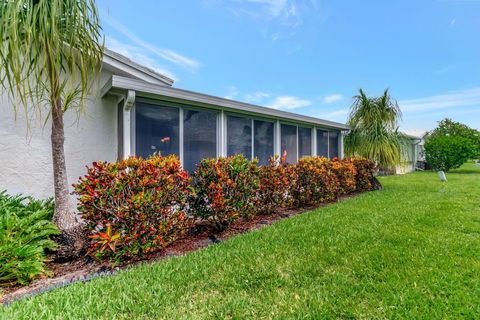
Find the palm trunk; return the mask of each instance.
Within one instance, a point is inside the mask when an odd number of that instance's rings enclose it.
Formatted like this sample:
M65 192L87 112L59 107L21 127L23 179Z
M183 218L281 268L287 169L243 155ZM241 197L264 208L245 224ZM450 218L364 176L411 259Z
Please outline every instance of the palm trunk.
M84 246L85 242L82 230L82 225L79 217L74 210L71 201L69 193L66 166L65 160L64 143L65 138L64 131L63 112L62 103L60 99L56 101L52 101L52 124L51 133L52 159L54 179L55 207L53 221L60 229L61 233L57 240L60 245L57 256L62 259L78 257Z

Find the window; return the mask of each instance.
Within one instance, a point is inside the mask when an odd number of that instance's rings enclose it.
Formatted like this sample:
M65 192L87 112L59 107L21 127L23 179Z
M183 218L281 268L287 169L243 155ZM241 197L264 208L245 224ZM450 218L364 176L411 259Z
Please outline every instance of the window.
M147 157L156 152L163 156L174 154L179 155L179 108L154 105L145 103L136 103L135 112L135 135L136 155L143 157Z
M312 128L298 127L298 147L299 151L298 152L299 158L312 155Z
M317 156L326 157L328 157L328 142L329 144L328 135L328 131L323 131L319 129L317 129Z
M288 163L297 163L297 127L292 125L281 124L281 153L287 152L287 159L286 159Z
M242 154L248 159L252 159L252 121L251 119L234 116L227 116L227 155L230 156L238 154Z
M183 168L188 171L194 171L202 159L216 157L217 155L217 112L205 111L184 110L184 119L183 134L184 138L183 155Z
M339 144L338 139L339 133L335 131L330 131L329 134L329 157L331 158L338 157L339 155L338 150L338 146Z
M254 157L257 157L259 161L259 165L268 165L269 159L274 153L274 124L271 122L255 120L254 123Z

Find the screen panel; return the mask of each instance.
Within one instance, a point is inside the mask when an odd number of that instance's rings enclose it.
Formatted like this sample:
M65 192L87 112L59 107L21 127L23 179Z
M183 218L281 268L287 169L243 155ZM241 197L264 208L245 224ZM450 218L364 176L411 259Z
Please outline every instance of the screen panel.
M298 143L299 153L298 151L299 158L312 155L312 128L298 127Z
M287 159L286 159L288 163L297 163L297 127L292 125L281 124L281 150L282 156L285 151L287 152Z
M339 143L339 132L335 131L330 131L329 134L329 157L331 158L338 157L339 155L339 147L338 149Z
M184 109L184 117L183 136L184 134L183 165L184 169L188 171L194 171L202 159L207 158L213 158L217 156L217 119L218 113L211 111L202 111L190 110Z
M136 155L146 158L156 152L163 156L174 154L179 155L179 108L156 105L137 102L135 108L135 141Z
M274 123L266 121L254 120L254 157L257 157L259 161L259 165L268 165L269 159L274 153Z
M317 156L326 157L328 158L328 146L329 142L328 137L328 131L317 129Z
M238 154L242 154L248 159L252 159L252 119L234 116L229 115L227 118L227 155L230 156Z

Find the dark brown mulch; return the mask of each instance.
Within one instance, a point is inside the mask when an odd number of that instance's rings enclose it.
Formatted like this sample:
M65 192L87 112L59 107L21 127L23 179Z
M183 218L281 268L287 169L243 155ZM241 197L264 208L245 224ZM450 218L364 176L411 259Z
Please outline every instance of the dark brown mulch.
M47 291L70 284L77 281L87 281L99 275L111 274L121 269L125 269L142 262L150 262L157 261L172 256L180 256L222 241L232 236L240 234L272 224L276 221L298 215L305 212L328 205L330 203L324 203L317 206L306 207L301 209L282 209L271 215L261 215L255 216L249 219L240 219L231 224L227 230L220 232L215 231L208 224L198 224L185 236L177 240L171 245L159 252L147 255L135 261L131 260L113 268L108 264L95 261L88 257L83 257L75 261L63 262L48 261L47 267L52 273L51 277L38 279L27 286L20 285L0 288L0 303L9 303L15 300ZM353 194L340 198L343 199L353 197L357 194Z

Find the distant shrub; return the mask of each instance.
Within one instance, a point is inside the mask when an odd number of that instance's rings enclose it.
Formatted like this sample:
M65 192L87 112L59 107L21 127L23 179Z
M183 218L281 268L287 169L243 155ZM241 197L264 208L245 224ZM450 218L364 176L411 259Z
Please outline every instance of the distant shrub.
M270 158L269 165L263 166L259 169L260 184L257 196L258 203L257 208L259 214L271 214L280 208L292 205L293 199L292 194L292 190L296 184L297 178L296 166L287 163L285 156L281 158L277 157Z
M147 159L132 157L118 162L110 163L102 162L93 164L88 170L87 174L74 186L75 192L79 197L79 211L86 222L85 227L88 234L90 243L89 254L102 259L120 260L124 258L138 257L165 247L186 231L190 226L191 221L185 213L187 199L190 193L189 188L190 179L188 173L181 169L179 159L175 156L153 156Z
M352 158L352 160L356 170L356 191L360 192L369 191L374 189L376 185L375 177L374 175L376 168L375 164L371 161L366 159L358 158Z
M0 193L0 286L19 284L25 285L37 277L49 273L45 265L46 260L45 249L55 249L55 243L49 237L53 235L59 234L57 227L50 221L53 214L53 200L41 201L29 197L15 196L10 196L4 191Z
M339 180L333 169L332 164L327 158L319 157L306 157L299 160L296 166L297 175L298 175L296 186L293 190L293 195L296 206L301 207L318 204L329 201L334 200L337 196L340 187Z
M470 139L458 136L433 136L428 138L425 144L425 155L428 166L435 170L439 170L448 171L459 167L475 155L475 147Z
M356 182L357 170L353 160L349 158L344 159L335 158L331 160L332 171L336 174L339 184L338 195L343 195L352 193L356 191Z
M240 216L248 217L256 214L257 210L256 192L259 186L259 168L256 161L250 161L242 155L234 155L236 156L214 159L206 159L202 160L193 175L193 186L194 194L192 198L191 207L192 213L197 217L206 220L211 221L216 229L221 230L226 228L229 224Z

